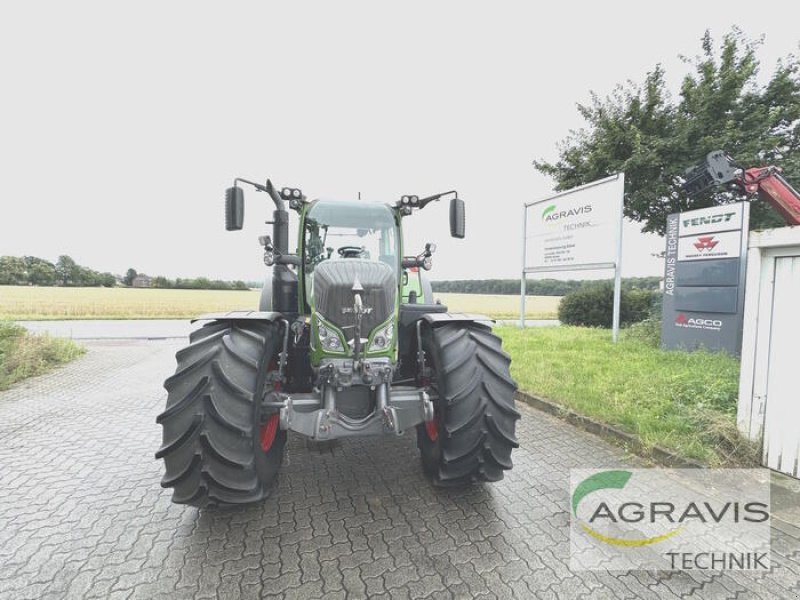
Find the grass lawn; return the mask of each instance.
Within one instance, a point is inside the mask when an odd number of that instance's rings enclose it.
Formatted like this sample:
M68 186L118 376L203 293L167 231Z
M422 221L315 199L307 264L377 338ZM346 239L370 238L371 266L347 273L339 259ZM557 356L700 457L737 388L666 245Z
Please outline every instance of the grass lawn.
M46 372L56 366L70 361L83 354L85 350L70 340L30 334L22 327L8 322L0 321L0 390L4 390L17 381Z
M757 453L753 445L739 436L735 422L739 367L738 359L722 353L665 351L626 336L623 330L619 344L612 344L610 331L575 327L520 329L509 326L496 329L503 339L504 348L512 357L512 373L522 391L526 391L637 435L646 446L660 446L710 465L749 465L757 461Z
M118 288L80 288L13 286L0 286L0 319L13 320L110 319L187 319L206 313L242 309L257 309L261 290L233 291ZM453 311L482 313L495 318L518 318L518 296L458 294L434 294ZM528 296L526 315L530 319L555 318L560 297Z

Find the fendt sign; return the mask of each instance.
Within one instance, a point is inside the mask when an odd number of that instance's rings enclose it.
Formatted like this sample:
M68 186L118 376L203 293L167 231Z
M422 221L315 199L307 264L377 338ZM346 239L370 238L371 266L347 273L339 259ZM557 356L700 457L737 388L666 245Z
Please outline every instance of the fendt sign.
M739 203L669 215L667 223L662 333L662 347L693 349L701 347L739 353L741 345L745 265L748 231L749 203Z

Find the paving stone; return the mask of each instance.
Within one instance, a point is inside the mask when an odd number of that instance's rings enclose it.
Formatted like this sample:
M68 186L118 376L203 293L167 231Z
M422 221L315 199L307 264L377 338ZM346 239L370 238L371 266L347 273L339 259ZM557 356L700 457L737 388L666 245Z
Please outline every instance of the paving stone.
M736 572L723 574L571 572L569 568L568 469L596 466L643 466L643 461L555 418L521 406L515 467L502 482L458 491L432 489L421 472L415 437L363 439L314 444L292 435L278 487L262 505L227 511L202 510L174 505L159 484L163 466L152 457L162 440L155 418L165 405L164 379L173 372L177 341L90 342L88 355L63 368L0 392L0 598L14 600L28 598L435 598L797 598L800 587L800 544L792 529L773 530L773 570L768 573Z

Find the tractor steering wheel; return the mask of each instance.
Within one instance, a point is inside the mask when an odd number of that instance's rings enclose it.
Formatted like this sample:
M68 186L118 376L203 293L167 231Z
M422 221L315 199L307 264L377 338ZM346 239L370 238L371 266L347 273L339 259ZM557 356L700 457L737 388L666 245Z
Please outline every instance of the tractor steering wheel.
M341 246L337 251L340 257L345 258L357 258L361 256L364 251L363 247L353 246Z

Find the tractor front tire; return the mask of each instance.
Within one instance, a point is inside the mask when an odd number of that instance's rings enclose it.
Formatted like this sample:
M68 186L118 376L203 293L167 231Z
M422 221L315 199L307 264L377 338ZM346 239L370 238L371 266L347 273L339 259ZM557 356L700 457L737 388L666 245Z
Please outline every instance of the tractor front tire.
M165 473L160 485L173 489L172 502L199 507L257 502L267 497L274 485L282 459L287 432L279 430L277 413L262 413L261 402L267 374L279 350L279 326L268 322L236 321L212 321L190 335L190 345L177 352L177 371L163 383L168 393L166 410L156 418L163 428L163 444L155 456L164 459Z
M515 425L520 416L514 405L515 384L510 374L510 357L501 349L501 341L488 326L474 322L447 323L424 330L423 347L427 364L434 369L431 384L437 391L434 421L417 426L417 436L424 470L436 486L461 486L477 482L492 482L502 480L505 470L512 469L511 450L519 446L515 436Z

